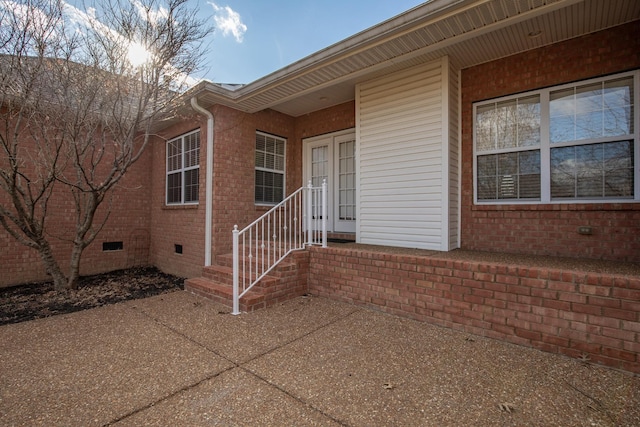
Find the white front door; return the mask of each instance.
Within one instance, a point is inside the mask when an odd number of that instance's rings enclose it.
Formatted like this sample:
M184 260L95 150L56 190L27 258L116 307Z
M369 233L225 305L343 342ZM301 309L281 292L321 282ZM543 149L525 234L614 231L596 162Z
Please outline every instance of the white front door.
M328 231L339 232L355 232L356 214L356 182L355 159L355 131L348 131L311 138L304 140L304 169L305 185L311 179L313 187L320 186L326 178L328 186L328 218L327 225Z

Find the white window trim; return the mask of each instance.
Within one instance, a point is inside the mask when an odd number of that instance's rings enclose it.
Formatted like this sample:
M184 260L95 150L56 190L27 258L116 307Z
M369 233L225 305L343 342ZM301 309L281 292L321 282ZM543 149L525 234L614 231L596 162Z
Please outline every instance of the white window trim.
M184 167L185 163L185 151L184 147L185 139L188 136L196 133L200 133L200 129L196 129L166 141L165 148L165 161L166 165L165 170L165 205L168 206L195 205L199 205L199 200L197 201L185 202L185 185L186 183L184 177L185 172L192 170L199 169L200 167L199 162L196 166ZM168 178L170 174L180 173L182 176L182 181L181 202L169 202L168 199L169 193L167 188ZM170 171L169 170L169 155L168 157L169 144L177 140L181 140L181 162L182 168ZM198 182L198 190L201 188ZM201 146L199 148L200 151Z
M267 168L259 167L255 166L254 162L254 187L255 185L255 171L257 170L269 172L274 173L282 173L283 177L283 189L282 200L286 199L286 182L287 172L286 174L287 166L287 139L283 137L256 130L255 134L258 135L263 135L263 136L281 140L284 142L284 167L282 171ZM276 203L260 202L255 200L255 191L254 193L254 202L255 206L275 206L281 202ZM255 158L255 153L256 149L254 140L254 160Z
M474 103L472 108L473 144L473 189L474 205L510 205L573 204L637 203L640 201L640 82L640 70L633 71L599 77L517 94L500 97ZM634 153L634 197L621 199L611 198L603 198L593 199L581 198L552 200L551 195L551 169L550 155L551 151L550 134L550 92L598 82L606 80L633 76L633 85L634 109L633 120L634 132L627 138L622 138L618 136L584 140L585 144L612 142L631 139L633 143ZM540 95L540 147L517 147L499 150L492 150L489 154L495 154L520 151L540 150L541 195L540 200L499 199L495 200L478 200L477 158L479 154L476 148L476 111L478 107L490 103L495 103L533 95ZM580 145L575 141L553 144L553 148Z

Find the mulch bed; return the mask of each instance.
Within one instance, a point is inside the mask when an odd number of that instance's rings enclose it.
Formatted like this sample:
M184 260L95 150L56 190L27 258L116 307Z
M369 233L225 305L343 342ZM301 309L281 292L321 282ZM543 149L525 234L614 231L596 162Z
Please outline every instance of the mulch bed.
M144 267L116 271L97 275L80 277L77 290L70 290L56 291L52 282L33 283L6 288L0 288L0 325L15 323L93 308L128 300L143 298L183 289L184 278L178 277L163 273L155 267Z

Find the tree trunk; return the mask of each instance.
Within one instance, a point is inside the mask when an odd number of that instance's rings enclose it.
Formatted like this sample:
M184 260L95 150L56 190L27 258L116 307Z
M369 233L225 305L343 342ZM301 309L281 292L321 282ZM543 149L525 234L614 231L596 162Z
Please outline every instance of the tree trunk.
M38 250L45 265L46 271L53 279L55 289L57 290L68 289L68 281L54 257L49 243L44 239L39 242Z
M67 288L72 289L76 289L78 284L79 273L79 269L82 252L84 248L82 244L74 242L74 244L71 255L69 276L67 280Z

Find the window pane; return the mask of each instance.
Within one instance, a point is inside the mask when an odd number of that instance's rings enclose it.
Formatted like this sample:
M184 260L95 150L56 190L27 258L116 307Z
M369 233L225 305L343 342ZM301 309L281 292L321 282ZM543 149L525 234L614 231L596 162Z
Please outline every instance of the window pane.
M185 179L185 203L198 201L199 197L198 195L199 185L199 169L193 169L184 172Z
M479 156L477 161L478 167L478 176L496 176L497 172L497 155L487 155L483 156Z
M602 111L602 83L597 83L577 87L575 93L575 113L578 115L595 111Z
M633 147L630 141L618 142L551 149L551 164L552 182L551 195L555 198L574 198L632 197L634 189L633 174Z
M625 107L621 108L617 108L604 111L604 136L610 136L627 135L633 133L633 114L632 116L633 108L631 107Z
M170 141L167 144L167 171L174 171L180 169L182 166L182 164L181 139Z
M608 136L623 135L634 133L633 108L633 77L626 77L624 78L612 80L604 83L604 134Z
M477 159L478 173L478 199L483 200L540 198L540 154L539 150L481 156Z
M540 188L540 151L534 151L520 152L518 160L519 166L518 192L519 198L540 198L541 191Z
M610 109L626 107L633 105L633 77L630 76L622 78L608 81L604 83L604 101L606 108Z
M603 122L602 124L603 118L602 111L598 111L594 112L580 113L576 115L575 122L575 139L580 140L600 137L602 134Z
M275 142L274 138L270 137L266 137L266 142L265 151L268 153L275 153Z
M550 139L551 143L556 143L575 140L575 117L572 115L566 115L564 116L552 117L550 121Z
M182 203L182 173L174 173L167 176L167 203Z
M550 137L552 143L591 139L607 136L627 135L633 133L633 78L623 78L551 92L550 116Z
M575 178L576 174L575 147L567 147L565 148L557 148L551 150L551 197L575 197Z
M185 142L184 140L185 162L185 167L190 167L195 166L199 164L199 148L200 150L199 132L185 136Z
M265 161L266 155L265 153L260 151L256 151L255 154L255 166L258 167L264 168L265 166Z
M255 172L255 201L261 203L278 203L283 200L284 190L284 175L282 174L257 170Z
M593 145L581 146L575 147L576 163L576 193L577 197L601 197L603 193L603 144L595 144Z
M539 96L535 95L477 107L475 124L476 128L476 151L481 152L499 149L540 145L540 105Z
M478 171L478 200L490 200L497 199L497 163L498 155L487 155L485 156L479 156L477 161Z
M265 157L265 168L270 169L275 169L275 156L272 154L267 153Z
M275 159L275 169L278 170L283 171L285 166L285 160L284 156L276 156Z
M510 175L517 174L518 166L518 153L508 153L504 154L498 156L498 175Z
M497 193L497 181L496 176L489 176L485 177L478 177L478 200L494 200L498 198Z
M328 169L328 146L321 146L312 148L312 173L311 180L313 186L320 186L325 179L327 179Z
M538 146L540 143L540 103L539 96L535 96L518 99L518 147Z
M496 146L495 125L496 120L495 115L495 104L489 104L491 105L479 106L476 110L476 119L475 123L476 127L476 148L478 152L481 152L495 149Z
M605 144L604 155L604 197L633 197L634 193L634 153L632 141L622 141Z
M633 107L633 77L626 77L621 79L612 80L604 83L604 136L628 135L634 132Z
M629 169L616 170L609 173L605 174L604 191L604 197L633 197L634 190L633 169L629 167Z
M512 148L517 146L517 104L516 100L502 102L497 104L497 113L496 117L497 119L496 123L497 127L497 148Z
M258 150L264 152L266 149L266 136L261 134L256 134L256 150Z
M261 186L256 185L255 188L255 201L258 202L263 202L264 200L264 188Z

